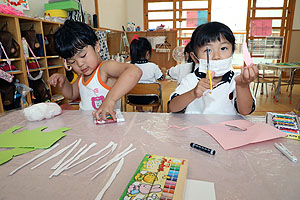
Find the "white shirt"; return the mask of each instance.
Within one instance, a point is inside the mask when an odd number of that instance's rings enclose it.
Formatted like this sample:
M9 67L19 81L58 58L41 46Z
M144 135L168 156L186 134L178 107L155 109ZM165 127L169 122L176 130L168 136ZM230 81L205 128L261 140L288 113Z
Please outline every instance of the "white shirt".
M218 85L213 88L212 92L205 95L192 101L186 108L185 113L190 114L213 114L230 115L234 115L238 114L238 113L234 105L236 100L236 84L235 79L239 74L232 71L225 74L223 77L222 81L219 82ZM171 95L170 98L175 94L180 95L189 91L196 87L199 80L195 73L191 73L182 79L181 83ZM253 93L252 97L253 99ZM255 101L254 104L255 106ZM252 90L251 91L252 94Z
M179 85L183 77L185 77L187 74L192 73L192 67L193 63L182 63L184 64L180 64L170 68L168 71L168 75L172 77L172 78L177 80L177 85Z
M159 66L151 62L146 62L148 63L139 64L135 63L135 65L139 67L142 70L143 74L140 79L138 83L152 83L156 82L156 80L160 78L163 74L160 69Z

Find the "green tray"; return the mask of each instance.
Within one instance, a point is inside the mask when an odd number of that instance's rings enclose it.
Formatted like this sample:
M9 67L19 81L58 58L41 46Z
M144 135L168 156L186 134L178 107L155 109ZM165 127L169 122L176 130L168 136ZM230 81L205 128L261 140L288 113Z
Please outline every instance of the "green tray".
M79 10L78 6L78 2L71 0L66 0L64 1L63 1L51 3L44 4L45 10L45 11L50 10L60 9L68 11Z

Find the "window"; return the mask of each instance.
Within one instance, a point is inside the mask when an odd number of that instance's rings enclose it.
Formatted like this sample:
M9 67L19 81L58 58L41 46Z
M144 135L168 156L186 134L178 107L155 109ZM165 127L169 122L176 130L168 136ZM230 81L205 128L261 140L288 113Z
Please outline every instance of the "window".
M165 29L177 29L178 33L177 37L179 46L184 45L189 41L193 31L198 25L211 21L211 0L163 0L144 0L144 24L145 30L151 29L155 29L162 24L165 25Z

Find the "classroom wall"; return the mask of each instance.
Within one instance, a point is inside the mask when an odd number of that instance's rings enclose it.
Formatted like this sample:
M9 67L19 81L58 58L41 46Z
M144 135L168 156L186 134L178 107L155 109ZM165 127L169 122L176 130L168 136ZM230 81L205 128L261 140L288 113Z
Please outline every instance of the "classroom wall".
M299 56L300 48L300 10L300 1L296 1L294 17L293 24L291 40L289 55L288 62L300 62L300 54Z
M293 29L300 29L300 19L299 21L300 17L300 1L298 0L298 1L296 0L295 10L294 15L293 25Z
M122 25L126 25L127 23L127 0L98 0L99 14L100 27L103 27L118 30L122 30Z
M300 53L299 55L300 49L300 30L296 31L292 31L291 41L289 55L288 62L300 62Z
M49 2L47 1L49 0L28 0L28 2L30 10L23 10L24 14L35 17L44 17L44 4Z
M44 17L44 4L49 2L47 1L49 0L28 0L30 10L23 10L23 12L27 15L35 17ZM94 0L81 0L82 6L84 11L86 11L92 15L96 13L95 12Z
M141 30L144 30L143 7L143 0L127 0L127 20L128 22L132 22L136 24L136 25L141 27Z

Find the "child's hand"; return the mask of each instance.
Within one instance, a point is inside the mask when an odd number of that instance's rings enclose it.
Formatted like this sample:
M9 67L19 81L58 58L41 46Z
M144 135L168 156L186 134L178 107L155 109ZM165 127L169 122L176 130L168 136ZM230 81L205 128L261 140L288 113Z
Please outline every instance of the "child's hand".
M162 66L161 70L163 74L163 75L167 75L167 68L163 67Z
M93 111L93 117L97 119L98 120L102 120L106 121L109 114L113 119L115 121L117 120L116 116L116 112L114 110L116 102L112 100L106 98L101 105L97 111Z
M196 87L193 89L195 97L198 98L199 98L204 95L203 94L205 91L210 89L210 80L207 78L204 78L200 79ZM214 78L215 72L212 72L211 75L212 80ZM215 86L214 80L212 83L213 86Z
M62 74L56 73L52 75L51 76L48 81L49 84L55 87L56 87L56 86L58 83L60 87L62 87L66 80L66 76Z
M255 80L258 75L258 69L256 65L252 63L252 64L248 65L250 66L241 67L241 74L235 78L236 84L239 85L243 85L247 84L247 85L251 82Z

